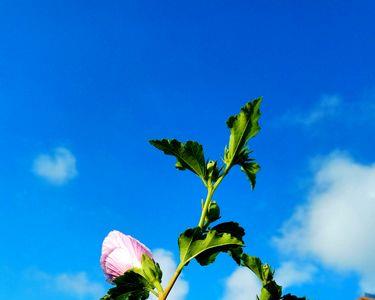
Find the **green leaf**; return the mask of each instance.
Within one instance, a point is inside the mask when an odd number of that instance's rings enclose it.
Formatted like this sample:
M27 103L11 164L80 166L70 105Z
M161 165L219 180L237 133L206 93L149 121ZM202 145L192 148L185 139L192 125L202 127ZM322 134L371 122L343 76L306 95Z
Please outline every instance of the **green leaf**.
M248 141L258 133L260 129L259 123L261 98L259 98L247 103L240 111L239 114L232 116L228 119L227 124L230 129L230 137L228 146L225 148L224 159L226 165L226 169L229 170L234 165L239 165L250 181L252 188L254 188L256 181L256 174L260 168L258 164L249 156L251 152L248 148Z
M247 142L259 132L260 128L259 124L260 112L259 108L261 102L261 98L258 98L248 103L243 107L242 107L239 114L230 117L227 122L227 125L230 129L231 133L228 147L227 147L224 160L227 165L236 164L240 153L247 146Z
M260 169L260 166L253 159L249 157L249 153L247 149L246 148L239 163L240 167L241 165L241 170L246 174L251 184L252 189L256 188L255 187L256 181L256 175Z
M241 257L243 253L243 249L242 247L239 247L235 248L231 248L228 252L228 253L238 265L241 265Z
M206 164L203 151L203 147L199 143L192 141L187 141L186 143L182 143L174 139L164 139L160 140L151 140L150 144L162 151L166 154L175 156L177 160L175 167L180 170L185 170L187 169L193 172L204 180L206 180L207 174L206 168Z
M234 245L224 245L222 246L213 248L206 251L196 257L196 259L200 265L205 266L214 262L217 256L222 252L228 252L235 260L235 253L242 253L242 246ZM245 234L244 230L238 223L234 222L226 222L218 224L211 229L215 231L219 234L227 233L236 238L243 243L243 239L242 239Z
M241 260L241 264L246 267L250 269L259 279L259 280L263 282L263 271L262 264L261 260L257 257L248 255L249 254L242 254Z
M147 280L149 284L150 285L154 288L156 288L160 291L161 290L161 286L162 272L158 263L157 263L151 258L147 255L144 254L142 257L142 268L140 269L141 275L143 275Z
M236 259L240 259L241 265L250 269L258 278L261 281L262 285L260 296L256 296L258 300L281 300L279 299L288 300L306 300L306 298L299 298L295 296L288 294L282 297L282 287L277 284L274 279L274 272L271 267L267 264L263 264L259 258L254 256L249 255L245 253L237 253L234 257L235 261Z
M284 295L281 299L286 300L306 300L306 297L298 297L294 295L290 294L288 294Z
M280 298L274 298L273 296L266 288L262 287L261 290L260 298L258 299L263 300L277 300Z
M207 232L203 232L198 226L197 228L189 229L180 235L178 242L180 251L180 261L185 265L187 264L194 258L208 250L217 249L219 252L221 247L234 246L243 246L243 242L237 238L228 233L220 233L215 230L211 230Z
M218 232L219 233L228 233L233 236L235 237L242 242L243 242L243 237L245 234L245 230L236 222L224 222L217 225L211 228L214 230Z
M115 298L114 300L141 300L148 299L149 297L148 295L147 297L142 293L144 292L127 292Z
M201 228L197 227L195 228L190 228L180 235L178 241L180 256L180 262L182 262L186 265L189 261L189 257L191 256L189 251L192 246L192 244L202 236L202 232ZM192 259L191 257L190 260Z
M262 264L261 260L257 257L248 255L244 253L241 257L241 265L242 265L250 269L258 278L262 283L262 287L260 297L257 299L264 300L279 300L281 296L282 292L282 288L275 282L273 278L274 272L268 264Z
M145 278L133 270L129 270L123 275L116 278L113 282L116 286L108 291L108 294L101 299L107 300L140 300L147 299L149 295L149 291L153 289L153 288Z
M279 300L281 296L282 292L282 290L281 286L277 285L275 281L273 280L262 286L260 297L260 300Z
M101 299L103 300L138 300L147 299L150 291L153 291L156 287L160 293L161 289L161 284L162 272L158 264L151 258L147 255L143 255L141 265L142 263L142 268L134 268L128 271L123 275L116 278L113 282L116 286L108 291L108 294Z

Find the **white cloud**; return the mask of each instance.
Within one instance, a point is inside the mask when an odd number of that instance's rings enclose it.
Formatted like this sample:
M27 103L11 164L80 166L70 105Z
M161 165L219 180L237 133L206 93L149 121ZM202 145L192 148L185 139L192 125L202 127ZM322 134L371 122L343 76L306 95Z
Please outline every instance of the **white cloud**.
M282 117L282 121L286 122L300 125L309 126L313 125L320 121L333 117L341 113L341 108L343 104L341 98L337 95L323 95L319 101L311 109L304 113L300 112L295 112L289 111Z
M316 271L316 267L310 264L306 264L296 263L292 261L288 261L282 263L280 267L276 270L275 274L275 278L276 282L284 288L288 288L289 287L303 284L309 282L311 282Z
M101 284L90 281L87 276L85 272L81 272L76 274L61 274L56 277L55 280L56 287L61 291L64 292L79 296L80 297L87 296L91 296L94 298L100 297L104 295L104 290Z
M72 153L68 149L61 147L54 149L53 154L42 154L37 157L34 161L33 168L34 173L39 176L45 179L51 183L59 185L65 183L69 180L73 178L77 175L76 163L76 159Z
M243 300L256 299L256 297L260 292L261 288L261 284L255 275L248 269L244 267L239 267L225 280L225 288L224 295L222 300Z
M348 156L341 153L335 153L320 162L320 166L316 171L313 186L307 203L296 209L294 214L282 227L280 236L274 239L281 251L289 252L294 256L298 254L304 257L313 257L325 265L339 271L357 272L361 279L360 285L362 289L368 292L375 292L375 240L374 236L375 222L375 164L365 165L356 162Z
M162 281L164 287L169 281L176 269L177 265L176 261L174 260L173 253L169 251L162 249L157 249L153 251L154 260L159 263L161 268L163 272L163 276ZM173 300L181 300L185 299L185 298L188 293L189 287L188 282L183 279L183 276L180 276L173 288L168 299ZM152 296L151 299L156 299L156 297Z
M90 299L95 300L101 298L105 293L105 289L101 284L94 282L90 280L85 272L80 272L72 274L64 273L53 275L47 273L39 270L33 270L28 273L33 278L43 283L44 288L46 288L52 291L69 295L77 299Z

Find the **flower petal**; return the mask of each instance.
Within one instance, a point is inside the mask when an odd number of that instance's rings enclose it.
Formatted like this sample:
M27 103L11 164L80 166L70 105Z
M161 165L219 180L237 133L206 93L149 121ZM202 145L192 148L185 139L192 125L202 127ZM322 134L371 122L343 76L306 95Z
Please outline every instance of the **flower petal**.
M132 259L131 255L127 249L121 248L116 248L109 254L108 255L104 263L104 271L106 275L110 277L110 276L117 277L123 275L125 272L134 267L134 262Z
M142 260L142 255L145 254L152 258L151 251L144 245L136 239L128 235L126 235L116 230L112 230L103 241L102 250L102 254L100 260L101 268L111 282L115 278L122 275L130 269L135 267L140 268Z

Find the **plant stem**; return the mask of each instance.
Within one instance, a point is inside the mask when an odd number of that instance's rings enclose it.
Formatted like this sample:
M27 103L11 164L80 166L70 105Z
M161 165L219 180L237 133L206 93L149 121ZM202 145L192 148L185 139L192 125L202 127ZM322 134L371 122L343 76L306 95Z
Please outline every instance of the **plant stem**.
M230 169L230 167L226 167L223 173L217 180L214 184L214 185L209 184L207 187L208 191L206 199L204 203L204 204L201 215L198 225L198 227L202 228L204 224L204 223L209 207L212 200L212 197L215 191L225 177L228 173Z
M161 285L159 281L156 280L153 282L158 292L159 293L155 296L159 296L157 295L160 294L164 293L163 287Z
M201 229L204 225L206 216L208 212L209 207L212 200L212 197L215 191L221 182L227 174L228 173L230 168L226 168L223 173L214 184L214 185L209 184L207 185L205 184L207 188L207 194L206 199L203 206L200 218L198 225ZM176 281L181 273L183 268L184 268L184 265L180 263L177 268L175 272L169 282L163 293L159 294L159 300L163 300L167 299L168 296Z
M176 281L181 273L182 270L184 266L180 263L177 268L175 272L169 282L163 293L159 295L159 300L163 300L167 299L168 296L170 292Z
M198 227L202 228L204 224L207 213L210 205L213 194L215 190L213 187L209 186L205 202L204 203L204 207L203 205L202 211L198 225Z

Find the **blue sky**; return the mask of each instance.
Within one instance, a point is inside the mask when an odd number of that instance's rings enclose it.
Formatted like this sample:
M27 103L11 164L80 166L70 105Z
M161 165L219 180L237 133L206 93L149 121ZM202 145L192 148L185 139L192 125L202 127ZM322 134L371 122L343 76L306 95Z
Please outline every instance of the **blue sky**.
M374 2L367 1L106 1L0 1L0 234L2 241L0 251L0 299L95 299L106 286L98 262L102 240L110 230L117 229L136 237L160 254L171 265L177 256L176 238L184 229L197 223L203 189L198 179L188 173L175 171L172 158L164 156L148 144L149 139L166 137L201 141L209 158L219 158L229 136L224 121L250 99L263 95L262 131L251 145L262 168L255 191L251 192L247 181L237 169L223 183L215 197L222 209L223 220L237 220L246 228L248 251L260 256L274 266L290 291L316 299L355 299L363 289L368 291L375 286L375 245L373 240L375 180L374 151L375 81ZM223 255L216 264L203 269L191 263L183 275L184 290L178 299L233 299L242 295L241 288L255 284Z

